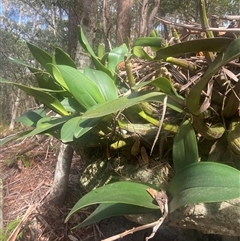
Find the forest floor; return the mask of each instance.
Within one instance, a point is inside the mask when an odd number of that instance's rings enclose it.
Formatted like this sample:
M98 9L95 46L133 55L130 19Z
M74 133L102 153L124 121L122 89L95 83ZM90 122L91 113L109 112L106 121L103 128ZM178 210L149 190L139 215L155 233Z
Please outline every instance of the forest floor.
M0 153L0 162L2 174L3 186L3 199L4 203L3 214L4 227L5 233L9 228L8 237L11 234L10 238L3 240L13 241L17 240L26 241L58 241L62 240L77 241L99 241L107 238L137 226L137 224L131 222L123 217L117 217L104 220L97 224L78 229L71 229L88 216L92 210L88 209L81 211L70 219L68 223L64 223L64 220L71 209L74 205L84 193L80 186L79 180L86 161L75 155L72 163L67 196L63 207L59 208L53 205L49 199L49 195L54 176L59 143L51 139L38 139L35 137L21 142L13 142L5 146ZM160 231L152 241L156 240L167 241L222 241L223 239L217 235L205 235L193 230L188 230L184 231L174 228L166 227ZM121 241L143 241L145 236L150 234L150 230L146 230L124 237ZM11 221L16 221L14 225L10 225ZM34 144L34 148L28 148ZM22 156L17 154L23 152ZM18 227L14 228L18 222ZM24 150L28 150L25 154Z

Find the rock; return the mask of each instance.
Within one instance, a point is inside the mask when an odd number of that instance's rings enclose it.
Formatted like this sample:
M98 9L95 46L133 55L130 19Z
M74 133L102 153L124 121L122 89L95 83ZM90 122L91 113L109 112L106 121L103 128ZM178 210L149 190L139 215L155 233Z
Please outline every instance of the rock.
M206 234L215 234L233 236L240 236L240 198L238 199L232 200L219 203L197 204L188 205L169 214L167 219L165 221L163 226L169 226L187 229L194 229ZM129 161L122 157L108 160L104 159L92 159L82 175L80 183L86 191L88 191L109 183L122 180L127 180L144 182L154 184L159 187L168 181L169 178L173 176L173 171L168 163L164 163L151 161L149 164L150 168L146 168L141 167L140 168L136 161L135 164L130 164ZM134 222L141 224L149 223L155 221L159 218L159 214L155 213L156 214L134 215L128 215L127 218Z

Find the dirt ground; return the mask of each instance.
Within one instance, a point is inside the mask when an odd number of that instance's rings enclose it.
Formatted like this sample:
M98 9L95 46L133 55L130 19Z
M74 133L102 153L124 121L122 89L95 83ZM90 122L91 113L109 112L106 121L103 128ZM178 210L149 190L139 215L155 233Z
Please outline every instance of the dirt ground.
M67 196L65 203L61 208L54 206L48 198L54 175L59 143L49 138L43 139L34 137L20 142L13 142L4 147L0 153L0 160L3 184L3 199L4 203L3 214L4 228L9 227L9 223L14 220L19 219L20 223L15 231L11 231L11 236L8 241L20 240L23 241L58 241L62 240L77 241L99 241L120 233L137 226L137 224L131 222L123 217L116 217L104 220L97 224L83 228L71 230L72 228L84 219L90 214L91 210L87 209L73 216L68 223L64 223L64 220L73 206L84 193L79 184L79 179L86 161L75 155L72 163ZM205 235L193 230L181 230L174 228L166 227L159 231L151 241L191 241L225 241L219 235ZM125 237L121 241L142 241L150 234L151 230L144 230ZM22 156L17 154L22 152Z

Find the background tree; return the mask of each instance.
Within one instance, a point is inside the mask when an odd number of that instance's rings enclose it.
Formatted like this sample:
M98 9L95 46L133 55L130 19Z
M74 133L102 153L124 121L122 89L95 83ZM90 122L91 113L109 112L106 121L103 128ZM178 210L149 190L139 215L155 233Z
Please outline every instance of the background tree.
M132 4L132 0L118 0L117 13L117 18L116 37L116 45L118 46L125 42L126 43L128 38L130 38L131 22Z

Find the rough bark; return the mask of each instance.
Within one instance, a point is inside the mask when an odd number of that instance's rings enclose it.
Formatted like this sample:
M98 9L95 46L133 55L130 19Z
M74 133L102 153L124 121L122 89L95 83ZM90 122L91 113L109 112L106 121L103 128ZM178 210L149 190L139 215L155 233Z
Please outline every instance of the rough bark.
M12 115L9 127L9 130L13 131L12 130L14 129L16 116L17 116L17 113L19 106L21 91L22 90L18 89L17 92L16 98L12 107Z
M75 60L79 68L83 68L84 66L89 64L90 62L89 56L85 53L81 47L78 42L77 31L77 25L81 25L88 40L91 46L95 38L96 26L97 20L97 16L98 0L90 0L92 1L84 0L78 0L75 4L70 6L69 11L69 18L68 27L69 31L68 38L68 52L72 58L73 59Z
M2 177L2 173L0 173L1 177L0 175L0 230L3 230L3 185L1 175Z
M109 0L103 0L102 16L103 20L103 28L104 40L106 52L108 52L109 51L111 46L109 46L109 36L110 30L112 26L112 24L110 16L110 11Z
M153 22L154 18L157 13L160 4L160 0L153 0L152 3L148 0L143 0L142 3L141 11L141 15L139 25L139 32L140 36L148 36L153 29Z
M116 45L118 46L122 44L122 43L126 43L128 38L130 38L131 21L132 11L132 0L118 0L117 14L117 18L116 37Z
M57 206L61 207L63 205L65 198L67 190L68 185L69 175L72 159L73 153L73 149L71 145L67 144L61 144L59 153L56 166L55 172L53 186L52 184L50 195L50 199L52 199L54 204Z

